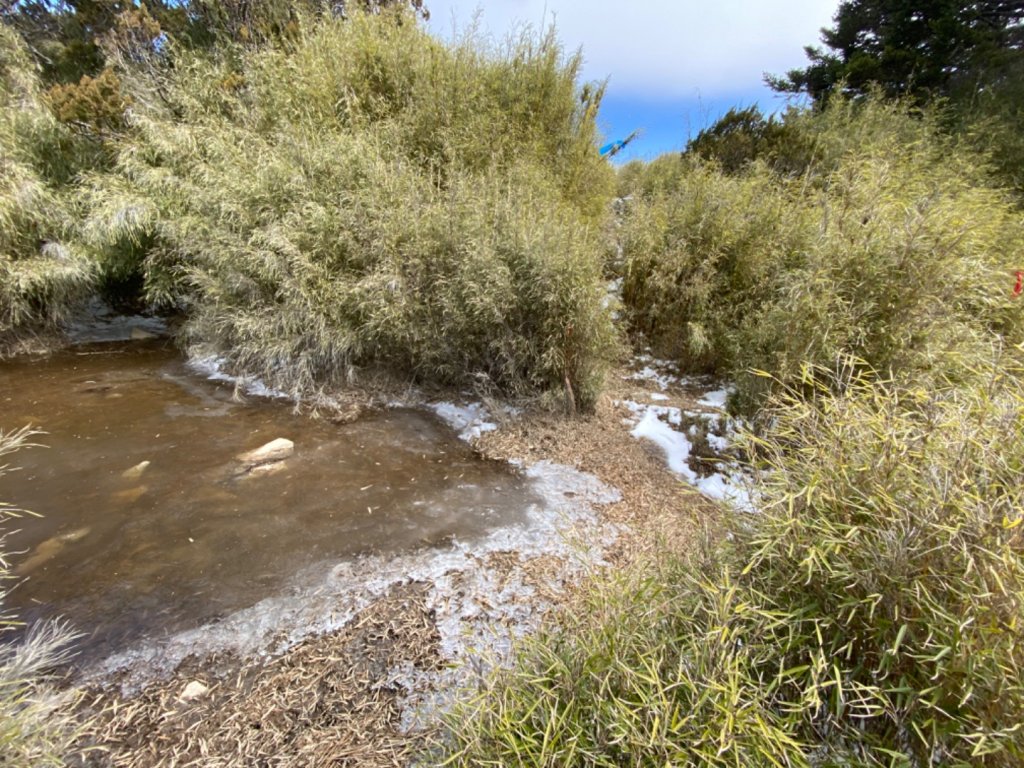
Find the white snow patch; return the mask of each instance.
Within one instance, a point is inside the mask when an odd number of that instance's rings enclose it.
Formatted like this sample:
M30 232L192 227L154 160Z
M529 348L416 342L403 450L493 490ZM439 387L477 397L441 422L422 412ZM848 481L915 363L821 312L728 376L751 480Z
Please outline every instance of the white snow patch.
M682 426L684 416L691 421L702 421L707 424L707 443L716 453L724 454L731 445L731 437L743 422L734 422L721 413L683 410L675 407L640 403L627 400L614 403L626 408L633 414L633 418L624 420L635 438L649 440L662 449L669 469L697 488L704 496L728 502L743 510L754 511L756 507L748 490L752 485L749 478L736 462L722 463L722 471L701 477L689 465L692 443L683 432L672 428ZM728 387L708 393L700 400L701 404L711 407L722 407L733 388ZM685 431L692 436L697 435L697 425L693 422Z
M645 381L651 381L662 391L667 390L670 386L679 384L683 381L678 374L676 365L672 361L658 359L646 354L641 354L633 358L634 365L642 365L643 369L624 376L624 380Z
M746 511L755 511L755 506L747 489L749 485L749 479L737 469L727 474L717 473L699 479L696 484L699 491L707 497L728 502L737 508Z
M715 452L721 454L729 448L730 444L730 439L726 436L717 435L709 431L706 436L709 445Z
M437 416L443 420L459 433L459 438L469 443L479 438L483 433L497 430L497 424L491 421L491 415L482 403L472 403L460 406L450 402L439 402L427 405Z
M682 422L683 411L676 407L645 404L638 403L634 401L626 400L624 401L614 401L614 405L621 405L625 407L638 417L642 418L648 413L652 413L659 417L665 418L670 424L679 426Z
M654 408L648 408L631 432L633 436L639 439L647 439L659 446L665 454L669 469L678 474L691 483L696 483L697 475L689 466L688 461L692 445L685 435L672 429L666 422L661 419Z
M731 387L724 388L708 392L699 400L699 404L709 407L724 409L726 405L729 396L735 389Z
M670 399L667 395L662 394L658 393L649 393L649 398L654 401L666 401Z
M648 365L639 371L626 376L625 379L630 380L643 380L650 381L657 385L660 390L665 391L673 384L678 383L678 377L672 374L660 371Z

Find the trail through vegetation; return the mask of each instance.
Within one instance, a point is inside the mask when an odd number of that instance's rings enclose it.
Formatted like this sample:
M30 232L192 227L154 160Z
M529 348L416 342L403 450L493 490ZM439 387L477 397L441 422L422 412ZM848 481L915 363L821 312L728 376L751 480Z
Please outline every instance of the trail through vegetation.
M494 44L470 30L452 43L433 39L421 24L422 3L372 2L332 9L317 1L221 4L196 0L182 4L15 4L0 31L0 353L32 334L58 332L77 301L92 294L178 315L186 352L216 356L235 373L259 377L303 402L377 376L519 400L534 410L480 446L518 440L527 455L594 456L549 438L549 417L604 446L629 436L608 406L608 375L630 347L735 383L730 409L746 421L739 455L756 479L757 512L708 511L702 547L688 536L655 535L586 589L453 712L428 758L452 765L1015 766L1024 761L1023 685L1024 531L1024 301L1017 286L1023 253L1020 3L948 4L941 9L866 0L843 2L808 66L771 82L812 98L777 115L736 108L691 139L685 151L614 170L598 153L602 85L580 82L581 54L566 54L553 31ZM675 493L649 495L675 513Z

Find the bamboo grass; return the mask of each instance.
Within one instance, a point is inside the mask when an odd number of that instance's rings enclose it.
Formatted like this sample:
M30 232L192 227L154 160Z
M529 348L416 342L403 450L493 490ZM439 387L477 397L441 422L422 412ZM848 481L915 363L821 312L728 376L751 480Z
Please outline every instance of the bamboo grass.
M75 692L59 692L50 677L52 671L69 661L71 644L77 637L66 624L58 621L38 623L24 637L14 643L5 639L0 646L0 764L14 768L64 767L66 759L80 752L74 745L78 735L79 724L73 712L77 700ZM13 579L5 546L10 522L27 513L14 505L0 500L0 638L17 625L16 618L4 607L4 600ZM29 443L35 432L26 428L10 432L0 431L0 462ZM0 463L0 482L11 467L5 463Z
M614 340L610 318L601 305L602 231L613 183L612 171L597 153L594 118L603 88L579 84L580 56L565 55L553 35L526 34L504 46L491 46L472 30L452 45L434 39L407 14L352 15L347 19L304 20L288 47L230 51L211 58L180 50L162 79L124 76L132 91L134 132L121 151L116 172L92 178L86 241L104 260L137 254L150 299L184 308L189 318L184 332L193 350L222 355L233 367L301 396L326 385L346 384L364 368L377 366L418 381L464 386L485 379L505 394L564 393L584 409L594 401Z
M1024 614L1024 487L1024 385L1012 356L994 353L994 359L942 386L909 386L865 372L863 361L849 361L840 383L828 370L805 369L799 388L776 388L765 407L775 428L766 436L747 435L745 448L757 458L759 511L731 517L727 535L686 559L664 551L595 587L555 625L522 643L513 669L499 673L452 715L444 747L445 765L486 766L1017 766L1024 757L1024 647L1021 643Z
M71 184L77 149L74 139L53 117L40 96L38 79L20 40L8 27L0 27L0 341L26 330L55 327L65 319L76 301L94 286L95 267L75 242L76 208Z
M839 104L823 113L794 113L787 118L785 136L815 156L798 175L783 174L762 162L751 163L742 174L725 174L714 165L689 158L667 157L626 173L634 194L623 223L624 300L634 332L643 333L661 354L677 358L687 367L734 377L739 387L738 406L754 410L769 381L796 382L804 362L833 368L844 356L854 355L875 369L916 376L949 374L964 361L979 362L992 333L1001 334L1011 346L1023 339L1024 319L1011 293L1017 256L1024 246L1024 219L1013 196L989 182L985 158L939 134L933 120L911 117L897 105L869 101L861 105ZM752 370L770 371L774 380L751 375Z

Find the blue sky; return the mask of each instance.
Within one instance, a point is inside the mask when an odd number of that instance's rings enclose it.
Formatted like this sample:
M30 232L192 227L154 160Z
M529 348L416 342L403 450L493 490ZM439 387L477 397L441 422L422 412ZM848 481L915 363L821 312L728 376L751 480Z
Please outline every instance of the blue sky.
M819 43L820 27L829 26L839 0L702 0L488 0L425 0L431 14L429 26L438 35L449 38L455 30L464 30L476 17L482 31L499 41L524 24L537 29L555 23L559 37L567 49L583 48L586 80L609 80L598 123L608 139L618 139L639 128L643 135L616 159L622 162L633 158L650 159L666 151L681 149L689 137L733 106L759 105L768 112L782 108L786 103L763 84L763 73L779 73L806 64L802 46Z

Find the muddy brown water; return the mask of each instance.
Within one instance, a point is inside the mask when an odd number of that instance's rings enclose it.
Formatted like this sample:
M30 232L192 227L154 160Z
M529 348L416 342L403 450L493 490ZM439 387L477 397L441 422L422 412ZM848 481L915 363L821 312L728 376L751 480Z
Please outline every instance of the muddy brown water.
M43 515L20 520L7 544L19 580L6 604L28 622L61 615L83 633L78 664L98 660L133 643L196 627L286 590L305 569L366 554L396 553L480 537L496 527L519 523L535 499L526 482L504 465L480 460L432 413L400 408L340 426L294 414L290 403L259 398L234 399L232 385L213 382L189 370L172 349L153 343L75 349L43 360L18 360L0 364L0 427L7 431L27 424L47 432L33 439L43 446L20 451L8 460L19 469L0 479L0 498ZM294 441L295 452L276 473L240 475L236 455L281 437Z

